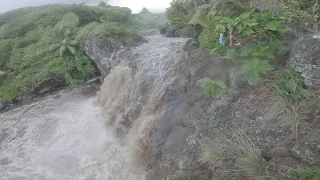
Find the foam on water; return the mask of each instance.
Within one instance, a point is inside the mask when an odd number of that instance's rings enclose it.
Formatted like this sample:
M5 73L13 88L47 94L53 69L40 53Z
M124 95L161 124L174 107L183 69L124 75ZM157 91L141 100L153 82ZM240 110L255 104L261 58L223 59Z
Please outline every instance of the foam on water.
M97 97L100 107L95 105L95 98L82 97L77 91L67 92L62 92L58 95L50 96L36 102L23 106L0 115L0 166L1 180L104 180L140 180L145 178L145 172L139 171L137 167L146 168L148 155L148 143L154 122L166 112L166 106L162 99L167 89L177 81L179 73L183 73L186 54L182 49L187 40L182 38L168 38L148 32L148 42L130 50L128 59L123 59L119 65L112 70L105 80ZM113 129L121 132L124 142L120 143L114 135ZM111 127L105 127L106 122Z
M15 179L28 180L95 180L93 179L128 180L143 179L144 174L133 170L128 166L127 159L127 148L119 144L114 136L111 128L106 127L101 119L101 109L93 103L96 98L86 98L81 96L76 92L68 93L60 93L59 98L57 95L47 97L40 101L13 110L0 115L1 122L0 147L0 179L7 180Z

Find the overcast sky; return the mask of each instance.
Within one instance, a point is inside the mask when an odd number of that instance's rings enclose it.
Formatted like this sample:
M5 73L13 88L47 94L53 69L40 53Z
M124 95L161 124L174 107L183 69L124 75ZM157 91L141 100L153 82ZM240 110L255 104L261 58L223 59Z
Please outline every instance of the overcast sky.
M116 5L121 6L128 7L135 13L139 12L143 7L147 7L150 11L157 12L163 12L167 6L168 8L172 0L109 0L111 5ZM46 4L61 3L81 3L86 2L91 5L96 4L100 1L98 0L0 0L0 12L4 12L9 10L27 6L34 6Z

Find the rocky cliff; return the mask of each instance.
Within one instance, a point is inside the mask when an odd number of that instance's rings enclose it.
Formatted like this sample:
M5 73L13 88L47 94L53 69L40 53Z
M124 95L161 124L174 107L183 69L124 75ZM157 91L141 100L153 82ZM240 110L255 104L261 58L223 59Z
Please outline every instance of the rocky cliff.
M104 118L107 124L116 127L118 135L128 143L133 163L148 170L147 179L152 180L170 179L174 180L243 179L261 179L265 178L286 179L291 175L287 173L293 168L320 165L320 142L318 138L320 134L320 127L318 95L312 100L295 105L286 103L280 95L278 95L270 82L266 81L254 87L250 87L238 72L233 63L210 54L206 51L193 45L191 40L180 38L166 38L161 35L147 36L148 42L140 46L126 50L119 58L121 62L114 68L106 78L99 94L100 103L104 111ZM198 82L203 77L224 81L228 87L228 91L220 91L221 99L214 99L203 91ZM152 31L146 35L153 35Z

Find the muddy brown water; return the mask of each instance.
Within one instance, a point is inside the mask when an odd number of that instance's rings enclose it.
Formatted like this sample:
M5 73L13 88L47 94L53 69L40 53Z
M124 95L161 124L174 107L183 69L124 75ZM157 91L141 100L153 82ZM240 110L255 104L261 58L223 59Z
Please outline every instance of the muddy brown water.
M168 85L172 84L176 74L171 67L178 66L184 54L182 49L187 39L179 38L169 39L151 32L147 38L149 42L135 48L131 50L132 57L125 61L133 61L134 67L122 62L109 75L102 86L101 91L96 97L83 96L78 90L60 92L0 114L0 180L99 180L103 179L118 180L140 180L145 179L146 171L136 167L131 163L132 156L143 156L145 148L143 143L155 119L163 113L164 108L161 103L161 98ZM127 137L121 142L115 135L115 131L124 125L127 121L131 121L126 129Z

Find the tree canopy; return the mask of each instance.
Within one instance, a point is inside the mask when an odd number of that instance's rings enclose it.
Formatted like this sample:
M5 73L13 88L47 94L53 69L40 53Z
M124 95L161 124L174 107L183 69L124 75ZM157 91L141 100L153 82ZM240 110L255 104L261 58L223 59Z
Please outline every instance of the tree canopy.
M35 86L44 79L52 74L56 74L65 78L70 85L82 83L96 75L97 71L93 64L85 55L79 46L79 42L86 34L95 34L105 40L110 41L118 46L129 44L135 41L135 31L137 24L129 8L106 6L101 7L100 5L94 7L83 5L58 5L47 5L36 7L28 7L15 10L0 14L0 68L1 72L0 81L0 102L11 101L12 99L19 98L30 91Z

